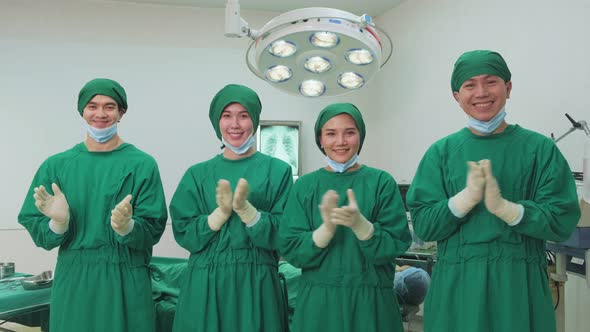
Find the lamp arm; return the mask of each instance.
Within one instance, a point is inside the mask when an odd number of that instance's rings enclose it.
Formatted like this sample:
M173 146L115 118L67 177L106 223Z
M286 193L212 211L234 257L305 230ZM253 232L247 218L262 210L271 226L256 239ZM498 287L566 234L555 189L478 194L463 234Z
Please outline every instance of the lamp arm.
M226 4L225 17L225 37L240 38L246 36L254 39L259 36L259 32L256 30L249 27L247 22L240 16L240 9L239 0L227 0Z
M579 122L581 126L581 129L583 129L587 136L590 137L590 130L586 121L582 120L580 121Z
M576 130L576 129L577 128L573 127L571 128L566 132L562 135L556 139L554 139L555 144L556 143L567 136L568 135L572 132Z
M556 140L553 136L553 133L551 133L551 137L554 141L556 143L572 132L576 130L576 129L583 130L588 137L590 137L590 130L586 121L582 120L578 121L575 121L569 114L565 113L565 115L570 122L571 122L573 126L565 133L558 138Z

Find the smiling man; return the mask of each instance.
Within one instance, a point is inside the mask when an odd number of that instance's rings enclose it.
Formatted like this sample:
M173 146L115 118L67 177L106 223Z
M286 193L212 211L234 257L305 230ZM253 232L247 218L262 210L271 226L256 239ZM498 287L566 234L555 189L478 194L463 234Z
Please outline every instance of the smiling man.
M455 64L451 80L452 93L461 108L468 116L468 126L434 143L423 157L407 194L407 202L416 234L424 241L438 241L438 257L425 304L425 331L520 331L555 332L556 324L546 271L545 241L565 241L574 229L580 216L574 179L567 162L556 146L549 138L516 125L507 125L505 108L512 89L511 74L505 61L499 53L485 50L477 50L462 54Z
M153 331L155 327L150 278L148 269L152 248L159 240L165 228L167 213L163 189L157 165L153 158L120 138L116 127L128 108L126 93L122 86L113 80L101 78L92 80L81 89L78 100L78 109L87 132L85 141L66 151L48 158L40 167L33 180L18 219L31 235L36 245L48 250L59 247L58 258L52 290L50 321L50 330L63 332L84 331Z

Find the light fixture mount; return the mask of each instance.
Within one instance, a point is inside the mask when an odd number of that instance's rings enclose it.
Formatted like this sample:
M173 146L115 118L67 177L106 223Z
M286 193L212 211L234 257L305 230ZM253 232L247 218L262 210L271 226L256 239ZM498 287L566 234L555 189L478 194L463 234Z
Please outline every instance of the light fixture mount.
M356 16L348 12L336 9L319 7L298 9L281 14L264 25L260 31L249 28L246 22L240 17L238 0L228 0L226 10L226 37L249 37L253 39L246 52L246 62L249 69L257 76L275 87L288 93L310 97L322 97L339 95L352 92L364 86L369 79L387 63L392 53L392 41L385 31L373 23L369 15ZM278 80L272 72L280 67L282 74Z

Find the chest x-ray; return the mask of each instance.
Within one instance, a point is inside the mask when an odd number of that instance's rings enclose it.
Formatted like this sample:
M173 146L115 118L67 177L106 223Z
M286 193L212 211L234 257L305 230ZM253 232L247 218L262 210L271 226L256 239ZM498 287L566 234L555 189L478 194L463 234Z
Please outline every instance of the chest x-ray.
M300 122L294 121L283 122L275 121L261 121L260 125L258 142L259 146L259 151L265 154L275 157L284 161L291 165L294 176L299 176L299 134Z

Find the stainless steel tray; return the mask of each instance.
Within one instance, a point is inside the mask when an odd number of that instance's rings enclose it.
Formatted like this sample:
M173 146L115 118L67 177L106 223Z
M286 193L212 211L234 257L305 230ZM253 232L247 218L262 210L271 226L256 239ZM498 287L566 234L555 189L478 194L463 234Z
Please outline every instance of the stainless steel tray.
M51 287L53 279L52 271L46 271L34 276L24 278L20 280L21 284L25 290L34 290L46 288Z

